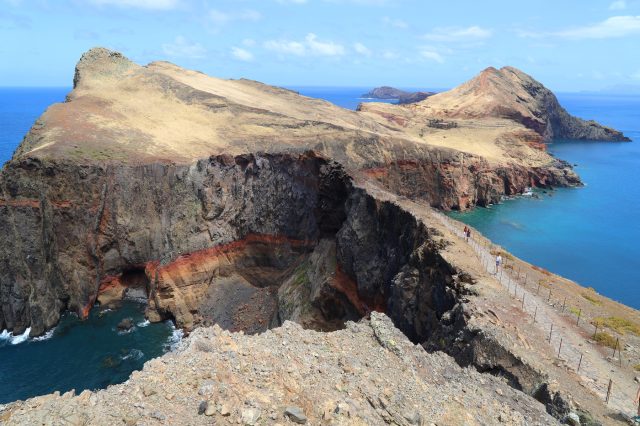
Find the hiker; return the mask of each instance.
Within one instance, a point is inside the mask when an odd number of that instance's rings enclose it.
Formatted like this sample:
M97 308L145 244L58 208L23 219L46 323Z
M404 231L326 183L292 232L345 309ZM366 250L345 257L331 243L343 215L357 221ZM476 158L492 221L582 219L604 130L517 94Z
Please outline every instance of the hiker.
M467 228L466 224L463 230L463 233L466 237L468 230L468 226Z
M471 237L471 232L469 227L467 230L467 243Z
M495 264L496 262L496 268L495 272L497 275L498 271L499 267L500 267L502 262L502 258L500 254L499 253L496 257Z

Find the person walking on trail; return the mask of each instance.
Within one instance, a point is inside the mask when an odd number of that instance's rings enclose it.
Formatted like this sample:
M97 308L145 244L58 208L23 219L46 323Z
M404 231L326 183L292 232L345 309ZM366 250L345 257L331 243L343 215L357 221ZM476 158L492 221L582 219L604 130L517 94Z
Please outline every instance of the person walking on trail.
M468 232L468 228L465 224L465 226L463 230L463 234L466 238Z
M466 233L467 239L467 243L471 237L471 231L469 227L467 230L467 235Z
M496 257L495 261L496 267L495 272L497 275L500 265L501 267L502 262L502 258L500 254L499 253Z

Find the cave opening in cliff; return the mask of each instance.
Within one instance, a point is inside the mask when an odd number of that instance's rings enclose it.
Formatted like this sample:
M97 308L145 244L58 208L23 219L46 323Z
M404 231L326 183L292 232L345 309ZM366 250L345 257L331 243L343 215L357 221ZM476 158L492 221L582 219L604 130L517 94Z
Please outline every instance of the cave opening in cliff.
M130 298L140 299L142 298L146 299L149 291L150 281L145 271L144 267L130 267L123 271L120 277L120 282L124 289L123 297Z

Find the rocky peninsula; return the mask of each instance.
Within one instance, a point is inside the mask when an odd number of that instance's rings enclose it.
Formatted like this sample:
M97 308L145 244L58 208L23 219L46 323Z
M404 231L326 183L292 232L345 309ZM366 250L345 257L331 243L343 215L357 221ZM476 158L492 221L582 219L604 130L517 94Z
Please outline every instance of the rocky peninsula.
M621 132L569 116L547 88L514 68L489 69L458 88L409 105L367 104L353 111L250 80L221 80L162 61L139 67L117 52L99 48L86 52L77 65L73 89L65 103L52 105L38 120L0 175L0 230L6 237L0 244L0 328L39 335L55 325L65 309L85 317L96 302L106 303L133 289L148 298L147 316L152 322L169 319L192 334L179 352L152 362L126 383L100 392L38 398L0 408L0 419L10 424L32 424L53 414L73 424L171 424L178 418L203 425L211 415L222 423L265 424L307 418L314 424L461 424L546 424L571 417L605 416L608 412L595 395L577 385L582 379L553 367L546 350L526 351L542 332L536 329L521 337L496 310L512 303L465 245L445 227L433 207L448 210L489 204L532 187L581 185L570 165L547 154L543 143L551 137L625 140ZM214 323L228 331L260 335L250 337L210 328Z
M426 92L422 91L414 92L410 92L387 86L382 86L373 89L370 91L362 95L363 98L369 99L392 100L397 100L399 104L405 104L419 102L436 93L434 92Z

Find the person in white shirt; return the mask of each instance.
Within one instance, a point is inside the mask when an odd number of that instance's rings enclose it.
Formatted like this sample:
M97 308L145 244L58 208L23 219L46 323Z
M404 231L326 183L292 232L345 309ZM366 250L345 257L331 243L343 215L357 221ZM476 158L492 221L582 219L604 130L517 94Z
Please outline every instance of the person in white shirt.
M497 275L498 270L502 263L502 258L500 254L499 253L496 257L495 264L496 262L496 268L495 272Z

